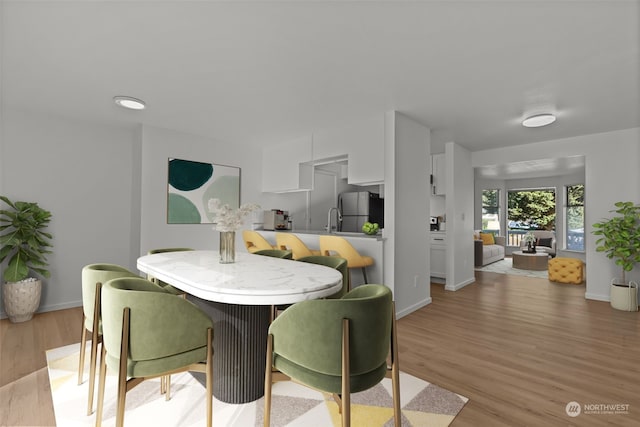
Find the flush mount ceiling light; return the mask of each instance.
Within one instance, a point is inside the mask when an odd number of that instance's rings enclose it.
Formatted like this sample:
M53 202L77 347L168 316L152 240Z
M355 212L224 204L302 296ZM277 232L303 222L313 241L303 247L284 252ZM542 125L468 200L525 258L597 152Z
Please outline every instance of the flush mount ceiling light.
M144 101L132 97L124 96L115 96L113 99L116 104L122 107L130 109L138 110L142 110L146 108L146 105Z
M556 116L549 113L540 114L529 117L523 120L522 125L529 128L540 127L548 125L552 123L556 120Z

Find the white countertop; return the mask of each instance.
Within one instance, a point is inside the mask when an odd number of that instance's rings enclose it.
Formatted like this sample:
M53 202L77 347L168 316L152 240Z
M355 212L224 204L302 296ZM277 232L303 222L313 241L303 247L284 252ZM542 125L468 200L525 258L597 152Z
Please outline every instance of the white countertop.
M342 288L342 274L336 270L325 266L240 252L236 252L236 262L231 264L220 264L218 251L181 251L146 255L138 258L137 266L140 271L147 273L188 293L206 300L232 304L255 305L289 304L305 300L321 298L335 293Z
M299 230L295 229L293 230L254 230L259 232L274 233L280 232L285 233L298 234L321 235L330 235L335 236L344 237L348 239L353 238L361 238L377 240L384 240L382 232L374 235L368 235L363 232L338 232L334 231L330 233L325 230Z

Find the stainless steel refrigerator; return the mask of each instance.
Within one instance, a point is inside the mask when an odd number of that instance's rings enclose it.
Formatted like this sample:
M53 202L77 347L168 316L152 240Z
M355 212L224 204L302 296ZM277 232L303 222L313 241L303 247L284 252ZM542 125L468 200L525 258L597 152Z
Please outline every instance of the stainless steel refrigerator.
M384 226L384 200L377 194L366 191L360 192L347 192L339 194L338 205L342 218L339 229L340 231L351 232L362 232L362 225L366 222L377 222L382 229Z

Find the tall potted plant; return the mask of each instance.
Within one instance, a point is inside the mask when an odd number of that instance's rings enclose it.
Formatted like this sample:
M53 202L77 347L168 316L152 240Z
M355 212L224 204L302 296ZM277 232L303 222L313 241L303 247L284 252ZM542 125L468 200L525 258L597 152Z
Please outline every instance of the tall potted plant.
M626 281L626 273L632 270L635 264L640 263L640 206L630 202L616 202L614 211L617 215L593 224L594 229L593 234L599 236L596 242L596 252L603 252L610 259L615 259L615 264L621 267L622 273L621 283L617 283L615 279L611 281L611 306L617 309L629 311L638 311L638 305L637 297L638 291L638 284Z
M52 213L41 208L35 203L18 201L14 203L4 196L0 196L1 200L12 209L0 209L0 264L7 260L3 276L2 292L5 310L11 322L23 322L31 319L40 304L41 286L41 280L29 275L33 272L42 277L50 277L46 255L50 253L52 235L43 230L49 225Z

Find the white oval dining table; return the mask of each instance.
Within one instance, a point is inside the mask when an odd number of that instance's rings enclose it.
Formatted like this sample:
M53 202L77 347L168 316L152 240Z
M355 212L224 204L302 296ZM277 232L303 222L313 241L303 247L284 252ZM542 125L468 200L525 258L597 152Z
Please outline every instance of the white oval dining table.
M246 253L236 253L236 262L229 264L220 264L218 251L190 251L168 252L142 256L137 261L137 269L185 292L188 298L211 316L214 322L214 381L213 394L217 399L227 403L247 403L263 397L267 333L272 305L292 304L301 301L329 296L339 291L342 286L342 275L337 270L320 265Z

